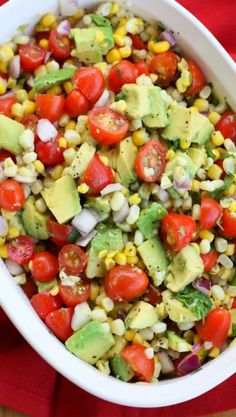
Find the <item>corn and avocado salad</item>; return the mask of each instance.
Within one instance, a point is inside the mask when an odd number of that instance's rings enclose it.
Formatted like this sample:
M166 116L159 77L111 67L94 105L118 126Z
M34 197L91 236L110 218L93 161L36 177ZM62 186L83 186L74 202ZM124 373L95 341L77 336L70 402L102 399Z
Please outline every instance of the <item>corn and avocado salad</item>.
M175 34L160 22L146 20L133 14L128 3L104 2L92 10L75 8L60 0L60 18L50 12L40 17L32 35L27 34L27 24L17 29L14 38L0 48L0 255L14 280L28 296L33 307L49 329L72 354L94 366L101 372L128 382L155 382L161 379L189 374L217 356L236 339L236 115L225 101L219 101L211 81L207 80L197 61L176 44Z

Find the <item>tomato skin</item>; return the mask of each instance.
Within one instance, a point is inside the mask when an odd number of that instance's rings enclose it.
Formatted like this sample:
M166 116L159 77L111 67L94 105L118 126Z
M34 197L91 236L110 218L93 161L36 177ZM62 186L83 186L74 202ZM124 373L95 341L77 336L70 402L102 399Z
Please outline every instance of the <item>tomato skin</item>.
M0 114L2 114L8 117L10 117L12 113L11 111L12 107L16 102L16 99L14 97L11 97L7 98L0 98Z
M196 223L192 217L188 215L179 214L175 213L169 213L162 219L161 224L161 233L166 247L174 252L178 252L190 243L196 231Z
M159 180L161 176L164 171L166 162L166 153L164 147L157 139L153 139L141 147L135 159L134 168L139 178L146 182L155 182ZM148 177L145 172L145 168L154 168L154 174Z
M32 257L34 252L34 245L33 240L28 236L24 236L22 235L14 239L9 243L8 244L8 251L10 259L11 259L16 262L20 265L24 265L28 264Z
M135 49L140 50L147 49L147 46L141 38L141 37L137 35L129 34L129 36L132 40L132 47Z
M171 51L167 51L167 52L160 53L153 57L149 64L148 68L150 73L154 73L159 76L158 77L156 84L160 85L161 86L167 86L175 77L177 73L177 69L178 57L175 53Z
M73 331L71 327L71 321L73 314L73 309L71 308L60 308L59 310L55 310L49 313L46 318L45 322L47 326L54 334L57 337L62 341L66 340L72 335Z
M217 124L215 128L216 130L221 132L225 139L226 138L230 138L235 144L236 142L236 113L231 111L228 111L224 113L221 118Z
M38 252L34 254L31 260L32 265L30 266L31 272L33 277L40 282L47 282L55 278L58 273L59 270L58 261L56 257L50 253L46 251L42 252Z
M197 332L201 340L213 342L212 343L214 347L220 347L224 344L227 339L228 333L230 328L231 320L231 316L228 310L221 307L217 307L210 312L206 318L204 322L201 321L197 323Z
M236 307L236 297L234 297L233 300L233 302L231 306L231 309L235 309Z
M57 138L51 141L47 142L43 142L40 140L36 143L36 147L35 147L38 158L41 162L47 166L54 166L56 165L64 162L64 158L63 154L65 150L65 148L60 147L58 141L59 141L59 137L57 137Z
M146 347L142 345L138 344L131 344L123 349L121 353L122 358L130 365L133 370L140 381L151 382L152 376L153 378L154 369L155 365L154 358L150 359L148 359L145 353Z
M136 67L134 64L126 60L121 60L120 62L112 66L108 78L108 84L111 90L116 93L119 93L121 89L124 84L135 83L137 78L138 74Z
M206 82L205 79L204 75L202 71L198 65L191 61L188 61L189 69L192 75L192 83L188 89L183 93L186 95L190 95L199 93L205 85Z
M219 203L213 199L208 197L203 197L201 201L201 205L200 224L200 228L203 229L210 229L216 226L219 219L223 212L223 209Z
M65 100L65 104L64 109L67 114L71 117L76 117L80 115L85 115L88 113L90 106L89 102L85 96L77 89L72 90L67 96Z
M21 122L26 128L32 130L35 134L36 128L36 124L37 126L38 120L39 120L37 116L33 114L32 114L25 116L21 121Z
M74 307L79 304L88 300L90 296L90 285L86 283L83 280L77 284L73 286L66 286L61 284L63 283L59 283L60 293L61 298L64 304L69 307Z
M53 296L48 292L42 292L34 295L31 299L31 303L34 309L43 321L44 320L45 320L49 313L60 308L62 306L62 302L60 297L59 295Z
M21 286L22 289L27 297L30 299L36 294L38 293L38 289L37 286L31 276L27 276L27 278L26 283Z
M59 269L65 271L66 274L73 275L79 275L83 270L87 262L87 258L84 251L78 246L74 244L68 244L64 246L63 246L58 255Z
M42 64L44 63L44 62L46 51L42 48L35 44L28 44L24 45L21 45L19 49L20 61L21 67L24 71L28 72L32 72Z
M25 201L25 197L24 192L22 187L17 181L8 179L6 180L0 184L0 207L8 211L12 211L12 212L20 210L23 206Z
M223 214L221 218L221 225L220 234L227 238L236 238L236 218L232 216L232 214L228 209L224 209L223 212Z
M50 120L51 122L55 122L59 119L63 112L65 100L66 99L62 96L55 96L47 94L39 94L36 99L36 106L39 119L40 118L44 118Z
M162 299L162 296L160 291L153 285L149 283L149 284L144 294L143 295L143 300L155 306L160 303L161 303Z
M212 251L207 254L202 254L200 255L203 261L204 265L204 272L208 272L213 268L216 263L219 256L219 253L215 251Z
M48 231L50 235L50 239L57 245L62 247L68 243L68 238L73 229L74 228L70 225L69 224L67 225L60 224L55 221L51 219L49 219L48 224Z
M105 278L104 284L104 288L109 297L114 301L129 301L143 294L143 293L147 287L149 282L147 274L143 271L137 273L137 268L130 266L127 265L123 266L114 266L108 273Z
M53 56L56 60L63 61L69 58L72 48L72 44L68 36L64 35L60 35L58 34L56 29L52 29L49 36L49 48Z
M98 68L94 67L89 67L80 69L74 74L73 79L79 90L87 99L92 105L96 103L103 93L105 88L105 81L104 77L102 73Z
M141 74L148 75L149 75L149 72L147 64L143 61L138 61L140 62L136 63L136 68L138 72L138 76L143 75Z
M15 155L14 155L10 152L6 150L2 149L0 149L0 163L5 161L5 159L10 158L11 158L14 163L16 163L16 160Z
M127 119L120 113L106 107L97 107L90 111L88 115L88 127L91 134L100 144L106 144L113 145L119 143L126 135L129 127L129 123Z
M105 186L114 182L114 178L113 173L110 167L109 166L105 166L96 153L93 158L90 162L86 170L81 179L81 183L85 183L89 186L90 190L88 194L87 192L88 195L94 196L98 195L103 188L105 188Z

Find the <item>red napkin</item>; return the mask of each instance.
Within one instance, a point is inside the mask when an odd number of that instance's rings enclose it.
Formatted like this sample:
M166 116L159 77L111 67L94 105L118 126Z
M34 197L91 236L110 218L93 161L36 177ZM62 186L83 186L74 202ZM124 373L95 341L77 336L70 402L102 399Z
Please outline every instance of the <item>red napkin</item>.
M89 417L129 417L156 417L160 415L164 417L171 417L175 415L183 417L195 417L236 408L236 375L206 394L195 399L175 406L152 409L145 409L125 407L113 404L94 397L72 384L53 369L27 344L0 309L0 403L32 417ZM215 35L232 56L236 59L236 45L234 35L236 31L236 22L235 18L236 0L224 0L223 5L221 0L215 0L213 5L211 0L179 0L179 2L187 8L201 20ZM0 0L0 5L4 3L4 0Z

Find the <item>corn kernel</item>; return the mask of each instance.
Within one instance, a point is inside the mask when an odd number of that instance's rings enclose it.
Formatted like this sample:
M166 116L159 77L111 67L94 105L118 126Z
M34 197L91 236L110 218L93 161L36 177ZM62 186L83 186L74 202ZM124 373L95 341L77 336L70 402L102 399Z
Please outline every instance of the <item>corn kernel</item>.
M9 77L7 83L9 88L11 89L15 89L17 82L17 80L11 77Z
M56 22L56 18L53 14L49 13L47 14L42 18L41 23L45 28L51 28L52 25Z
M213 164L208 170L207 173L208 177L213 180L217 180L220 179L223 172L222 168L218 165L217 164Z
M126 30L125 26L119 26L114 33L114 35L116 35L120 36L124 38L127 34L127 30Z
M173 149L169 149L166 154L166 158L169 160L172 160L175 156L175 151Z
M213 144L213 145L217 146L221 146L224 142L224 138L221 132L219 131L214 131L211 136L211 140Z
M26 100L23 104L24 113L25 117L27 115L33 114L34 113L36 109L36 105L34 101Z
M112 15L116 15L119 11L120 9L120 5L116 2L114 2L110 11L111 16Z
M167 52L170 48L170 43L167 41L161 41L159 42L154 42L153 47L153 48L152 52L156 53L160 53Z
M144 340L142 336L138 333L136 333L132 341L134 342L132 343L143 344Z
M99 294L99 285L95 282L93 281L90 285L90 299L91 301L95 301L97 297Z
M0 248L0 258L1 258L5 259L8 258L8 252L7 245L3 244L5 245L1 245Z
M49 49L49 41L46 39L41 39L39 42L39 46L44 49L47 50Z
M184 150L189 148L191 145L191 140L186 138L187 139L181 139L180 141L180 145L181 149L185 149Z
M72 82L70 81L66 81L63 83L63 87L66 93L69 94L73 89L74 88Z
M13 239L19 236L20 235L20 231L17 227L13 226L10 226L8 232L7 238L9 239Z
M133 330L127 330L124 335L124 336L126 340L131 342L135 336L136 332Z
M200 341L200 337L198 335L194 335L193 341L195 345L197 343Z
M234 255L235 249L235 244L228 244L227 249L224 253L225 255L230 256Z
M23 105L20 104L20 103L17 103L13 104L11 111L12 111L12 115L16 117L23 117L24 113L24 110Z
M113 37L115 43L119 46L123 47L124 45L124 37L120 36L122 35L114 34Z
M14 57L14 53L12 49L9 45L5 44L1 46L0 51L0 61L4 62L2 63L6 63L8 62Z
M106 58L107 62L110 64L112 64L116 62L116 61L120 61L121 59L121 55L118 49L114 48L112 49L107 53Z
M199 111L200 112L204 112L208 111L209 107L209 103L208 100L200 98L199 98L195 100L193 104Z
M130 265L135 265L139 262L139 258L136 256L127 256L127 264Z
M179 93L184 93L186 90L187 89L183 82L182 78L181 77L177 79L176 84L177 89Z
M201 239L205 239L209 241L210 242L212 242L214 239L214 234L209 231L205 229L204 229L200 231L199 236Z
M132 205L135 204L137 204L137 205L141 203L141 199L138 193L133 194L129 199L129 203Z
M236 185L234 184L232 184L224 193L225 196L229 196L229 197L234 195L235 193L236 195Z
M33 164L35 168L36 171L41 174L44 172L44 166L42 162L38 160L36 160Z
M116 263L116 264L121 265L126 265L126 255L124 253L120 252L119 252L115 255L114 259Z
M148 50L149 52L153 52L154 45L154 41L153 40L149 40L148 44L147 45Z
M137 252L137 250L135 246L131 243L127 243L125 246L124 253L126 256L136 256Z
M215 149L212 149L212 153L214 154L215 158L215 160L218 160L219 159L221 155L218 149L217 148L213 148Z
M62 93L62 89L61 86L57 85L54 86L47 90L47 93L51 95L60 95Z
M28 95L29 100L34 100L35 98L35 94L34 89L30 89L32 90L29 90Z
M46 213L47 209L47 207L45 203L43 198L40 198L36 200L35 205L36 208L38 212L42 213Z
M56 168L55 166L51 172L51 177L55 180L59 180L57 179L61 178L64 167L61 165L57 165Z
M0 95L6 94L5 93L7 89L7 82L4 80L0 78Z
M125 47L121 47L119 50L119 52L122 58L126 58L130 56L132 52L131 47L129 46L123 46Z
M222 116L218 113L214 111L212 112L210 112L208 116L208 118L211 124L212 123L214 125L216 125L219 121L221 117Z
M232 202L229 208L229 211L234 212L236 212L236 201L233 202L233 204Z
M199 192L200 188L200 182L197 180L192 180L191 185L191 191L195 192Z
M40 77L46 75L47 73L47 69L45 65L41 65L35 69L34 74L36 77Z
M89 186L87 184L83 183L79 185L77 189L78 189L78 192L82 194L86 194L89 190Z
M107 255L108 251L109 250L105 250L105 249L101 251L100 251L98 255L98 256L100 259L105 257Z
M99 155L99 158L101 161L105 166L109 166L109 160L106 156L102 155Z
M115 262L112 258L108 257L106 257L104 261L106 269L109 271L112 267L113 268L114 265L115 267Z
M26 90L24 89L19 89L15 94L16 100L22 104L23 103L27 100L28 100L28 94Z
M6 237L0 237L0 247L3 246L6 240Z
M70 130L74 130L76 126L76 122L72 120L68 122L65 128L65 131Z
M214 347L210 350L209 355L211 358L215 358L219 356L220 352L220 349L216 347Z
M61 137L58 141L59 147L63 148L67 148L67 140L63 137Z
M147 142L148 140L148 135L145 129L139 129L133 133L132 138L133 141L136 146L141 146Z

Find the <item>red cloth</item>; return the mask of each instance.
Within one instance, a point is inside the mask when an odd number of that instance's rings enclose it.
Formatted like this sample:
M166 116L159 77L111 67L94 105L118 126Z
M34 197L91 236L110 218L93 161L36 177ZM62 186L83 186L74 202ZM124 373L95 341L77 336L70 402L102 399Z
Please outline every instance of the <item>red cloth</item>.
M145 410L136 408L125 407L106 402L94 397L78 388L60 375L33 351L16 330L1 310L0 313L0 403L9 407L25 413L32 417L112 417L156 417L160 415L164 417L173 417L174 415L184 417L195 417L236 408L236 374L218 387L197 399L175 406ZM187 8L201 20L215 35L232 56L236 59L236 45L235 41L236 25L235 15L236 5L236 0L224 0L223 5L221 0L179 0L179 2ZM0 6L4 1L0 0Z

